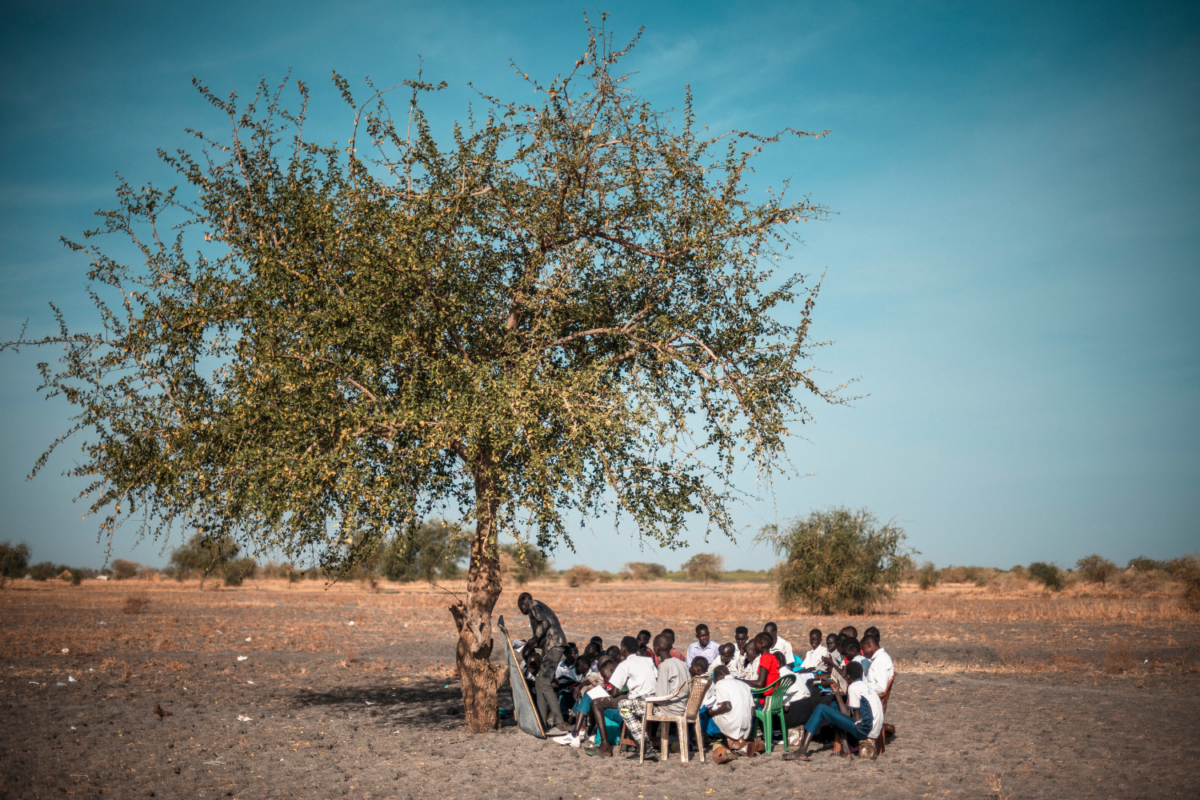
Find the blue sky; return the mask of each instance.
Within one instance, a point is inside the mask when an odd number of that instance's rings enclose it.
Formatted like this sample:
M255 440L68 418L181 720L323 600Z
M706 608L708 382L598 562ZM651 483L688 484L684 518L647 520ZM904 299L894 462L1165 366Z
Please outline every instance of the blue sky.
M809 226L795 268L826 276L814 332L837 343L817 356L830 381L860 378L853 408L815 408L816 422L790 448L792 463L809 477L778 484L774 495L738 508L739 541L695 541L690 552L641 552L602 521L577 538L579 554L555 553L556 564L616 568L626 560L656 560L673 567L699 549L722 552L731 567L767 567L772 555L749 545L753 529L833 504L863 506L903 524L924 559L1002 566L1048 559L1067 565L1095 551L1122 563L1134 556L1171 557L1200 546L1200 312L1200 7L1182 3L641 3L609 3L610 28L623 37L646 25L643 41L628 60L637 88L662 107L678 107L689 83L702 121L714 128L832 130L828 139L773 149L758 165L761 187L784 179L836 212L830 221ZM91 211L111 205L117 170L135 183L167 179L153 152L191 145L184 127L218 128L221 122L189 85L193 74L219 92L250 93L260 75L276 82L289 68L316 90L311 129L319 140L346 139L347 117L328 79L332 70L388 85L413 76L422 58L426 77L452 84L430 107L440 125L465 114L472 95L465 83L518 100L528 91L507 62L543 79L570 68L586 43L579 5L570 3L226 3L9 3L0 12L0 339L13 338L27 318L33 335L51 332L51 300L82 324L93 319L83 288L86 265L57 242L92 225ZM72 497L79 487L57 474L71 463L67 452L33 483L23 480L41 450L68 425L65 405L38 397L35 363L53 353L0 354L0 539L29 541L36 559L99 566L106 554ZM136 543L127 530L117 534L111 555L162 564L161 543Z

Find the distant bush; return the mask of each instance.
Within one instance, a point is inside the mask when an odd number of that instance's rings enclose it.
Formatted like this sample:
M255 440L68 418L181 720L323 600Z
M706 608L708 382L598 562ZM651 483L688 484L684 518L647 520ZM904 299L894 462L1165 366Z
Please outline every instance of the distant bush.
M865 509L853 512L845 508L834 508L827 511L813 511L807 519L794 520L782 531L770 525L760 533L758 539L769 543L784 559L776 575L778 598L785 608L802 602L817 613L824 615L835 613L861 614L877 606L893 594L901 578L911 566L911 551L904 547L905 533L902 528L889 524L879 526L876 517Z
M562 579L571 587L577 587L583 585L589 584L597 580L598 575L595 570L584 565L575 565L562 574Z
M926 561L919 570L916 577L918 586L922 591L926 591L937 586L940 577L940 573L933 562Z
M133 615L137 615L143 613L146 607L150 602L148 598L141 596L131 595L125 599L122 609L123 613Z
M28 573L35 581L45 581L56 577L62 571L60 567L52 562L47 561L34 564L28 568Z
M1065 576L1062 570L1055 565L1042 562L1033 562L1028 569L1031 578L1041 583L1046 588L1055 592L1061 591L1066 583Z
M31 551L28 545L23 542L13 546L8 540L0 544L0 588L4 585L7 579L23 577L28 567Z
M1168 565L1164 562L1158 561L1142 556L1131 559L1128 563L1128 568L1135 570L1136 572L1143 573L1165 570Z
M1012 592L1019 591L1027 587L1028 576L1023 566L1019 571L1015 570L1011 570L998 574L990 585L991 590L999 592Z
M1181 599L1181 606L1190 613L1200 614L1200 561L1194 554L1171 560L1169 571L1173 579L1183 583L1184 589Z
M681 569L687 574L689 579L702 581L706 583L719 581L724 567L724 558L718 554L710 553L698 553L682 565Z
M1009 570L1007 574L1014 576L1016 579L1025 580L1029 580L1029 573L1026 567L1020 565L1016 565Z
M255 571L255 576L262 578L287 578L296 570L290 561L282 563L270 560L265 563L257 567Z
M1093 583L1099 583L1107 587L1107 581L1115 576L1118 570L1114 563L1097 554L1093 554L1077 561L1076 568L1084 579Z
M245 580L254 577L257 565L254 557L245 557L224 564L222 568L222 577L226 586L241 586Z
M629 562L624 565L624 577L635 580L651 580L663 578L667 575L667 571L664 565L654 563L636 562Z
M980 587L986 586L993 581L998 571L992 567L972 566L948 566L940 570L940 578L943 583L970 583Z
M500 549L501 571L510 576L519 585L523 585L532 580L542 577L549 568L549 560L546 554L538 547L528 542L519 542L502 545Z

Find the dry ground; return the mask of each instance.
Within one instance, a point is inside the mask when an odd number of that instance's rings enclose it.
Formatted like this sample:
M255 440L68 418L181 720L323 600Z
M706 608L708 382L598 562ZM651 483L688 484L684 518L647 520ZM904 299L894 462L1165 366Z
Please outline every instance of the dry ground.
M696 622L706 621L721 642L732 637L733 626L777 620L782 634L799 646L809 628L877 624L900 672L888 716L899 734L878 762L844 764L817 752L810 766L787 764L774 755L728 765L603 761L529 737L510 724L481 737L463 731L461 700L453 674L453 638L446 592L422 585L369 587L262 581L211 592L163 581L85 582L82 587L20 581L0 592L0 797L107 796L118 797L439 797L637 798L822 796L1076 798L1200 796L1200 670L1200 623L1183 615L1171 595L1047 596L1028 590L1006 595L966 586L902 592L887 613L852 620L783 615L763 584L614 583L575 589L547 581L527 588L556 609L570 636L582 641L596 633L610 641L640 628L673 627L685 645ZM527 629L515 608L516 591L506 591L498 607L516 631ZM151 712L157 703L174 715L161 720Z

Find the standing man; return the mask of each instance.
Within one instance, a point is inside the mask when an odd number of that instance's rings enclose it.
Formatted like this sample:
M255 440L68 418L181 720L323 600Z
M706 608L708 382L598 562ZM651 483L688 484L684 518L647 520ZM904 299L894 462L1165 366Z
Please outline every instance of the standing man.
M518 596L518 609L530 619L532 635L522 648L522 656L527 660L537 647L542 650L542 668L538 671L535 687L538 707L543 717L553 727L545 733L549 736L558 736L567 732L568 726L563 718L556 693L552 682L559 663L562 659L567 641L555 613L542 602L534 600L527 591Z

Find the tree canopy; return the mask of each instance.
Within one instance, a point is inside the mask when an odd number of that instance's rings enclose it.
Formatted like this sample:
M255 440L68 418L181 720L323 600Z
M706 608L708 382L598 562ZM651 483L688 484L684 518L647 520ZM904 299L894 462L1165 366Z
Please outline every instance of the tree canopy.
M439 140L422 110L422 98L442 87L418 78L384 90L367 81L363 97L336 73L333 79L348 107L348 142L324 146L304 138L310 88L296 81L296 106L263 82L248 103L194 84L226 122L222 135L195 132L200 152L159 152L185 188L119 184L116 209L99 212L100 226L67 246L90 259L89 286L103 325L91 332L73 332L60 313L58 335L8 345L64 345L59 365L42 364L43 391L75 406L74 424L50 449L77 433L85 440L73 474L90 480L84 494L104 536L133 517L155 537L184 522L216 540L229 537L300 560L315 553L326 570L367 558L396 531L449 506L474 525L467 594L452 610L461 634L459 656L471 727L495 725L494 673L482 678L491 646L491 610L499 593L498 529L546 550L572 543L572 520L607 513L645 539L670 548L682 544L690 516L730 535L734 464L746 458L764 481L782 468L789 428L810 419L804 396L839 402L813 375L809 329L817 289L792 271L774 272L799 223L824 216L819 204L785 199L786 182L757 201L747 195L753 159L768 143L817 135L789 129L767 137L740 131L711 136L696 120L689 92L677 122L636 93L615 67L625 54L600 27L590 27L585 53L572 70L545 83L516 70L538 99L521 105L482 94L483 110ZM138 259L127 263L99 246L105 236L133 243ZM394 116L384 102L392 91L405 92L404 112ZM475 690L491 702L491 714L476 715Z

